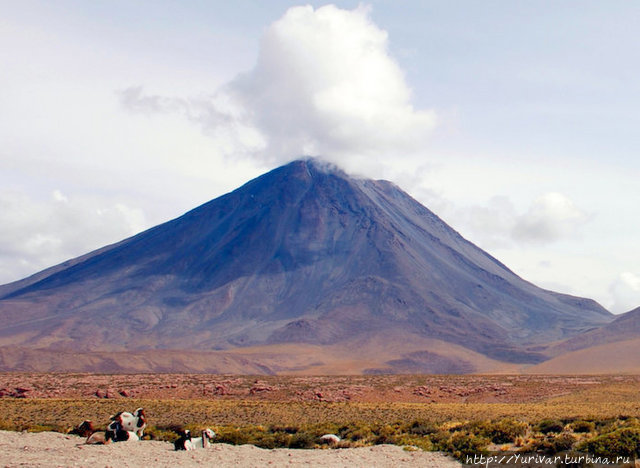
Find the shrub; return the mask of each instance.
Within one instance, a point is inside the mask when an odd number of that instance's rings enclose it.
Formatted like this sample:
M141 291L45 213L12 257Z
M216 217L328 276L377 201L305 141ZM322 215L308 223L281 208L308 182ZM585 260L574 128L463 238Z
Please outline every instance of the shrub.
M391 436L396 435L403 432L398 425L392 425L386 424L388 425L379 425L373 428L374 434L381 436Z
M295 449L305 449L312 448L315 443L315 438L312 434L305 432L299 432L291 436L288 447Z
M571 424L571 429L576 433L589 433L594 431L595 429L595 424L590 421L586 421L580 420Z
M263 437L258 438L254 440L253 445L260 448L269 449L273 449L277 448L282 447L276 439L275 434L264 434ZM287 444L289 438L287 436Z
M468 455L472 456L476 454L486 454L489 441L487 438L461 432L459 432L452 435L443 449L451 453L455 458L462 459Z
M490 438L493 443L500 444L515 442L517 438L525 435L529 426L525 423L509 419L505 419L493 423L486 436Z
M538 441L534 442L530 448L531 450L549 455L554 455L561 452L565 452L571 450L576 442L576 438L571 434L564 433L556 435L549 435Z
M555 433L559 433L563 431L564 427L561 421L555 420L547 420L549 419L541 421L538 425L538 431L544 434Z
M449 431L453 433L462 431L481 435L485 436L492 431L493 427L490 421L486 420L482 420L480 421L472 421L465 424L451 427Z
M421 436L416 436L405 434L396 436L390 443L401 446L410 447L417 447L421 449L426 451L430 451L434 450L434 446L429 438Z
M325 434L337 434L340 432L340 428L338 425L327 422L323 422L325 423L318 424L311 427L311 428L316 436L319 437Z
M159 427L152 425L146 427L144 433L144 437L151 440L166 441L172 441L176 440L179 436L178 435L179 428L175 428Z
M441 450L444 450L448 443L452 435L448 431L441 430L429 436L432 443L436 446Z
M467 424L459 428L465 431L488 439L497 444L514 443L517 438L525 435L529 427L527 423L522 422L512 419L502 419L497 421L475 421Z
M607 418L605 419L601 419L596 422L596 430L602 434L603 433L611 432L619 428L620 424L620 421L614 418Z
M417 435L421 435L423 436L432 434L438 431L438 428L434 424L420 421L416 420L409 426L407 431L411 434Z
M564 433L557 436L553 438L553 446L555 453L563 452L572 449L572 448L576 441L576 439L573 435Z
M234 445L239 445L248 444L250 440L249 435L245 430L238 428L234 429L233 428L229 429L223 430L218 433L216 438L216 442L226 443Z
M299 427L295 426L281 426L273 425L269 428L271 432L283 432L289 434L295 434L300 430Z
M580 449L585 450L596 456L605 456L609 457L618 456L636 456L640 455L640 429L636 428L622 428L609 433L601 435L587 441L581 445Z
M374 434L370 427L365 425L355 425L351 427L344 431L342 431L341 438L350 440L354 442L357 441L373 439L374 438Z
M629 417L629 418L625 420L624 427L631 427L640 428L640 421L638 418L634 417Z
M404 435L404 432L400 430L398 426L387 425L377 426L378 427L373 428L374 438L372 439L372 443L377 445L380 444L395 444L402 445L396 442L396 440L400 435Z

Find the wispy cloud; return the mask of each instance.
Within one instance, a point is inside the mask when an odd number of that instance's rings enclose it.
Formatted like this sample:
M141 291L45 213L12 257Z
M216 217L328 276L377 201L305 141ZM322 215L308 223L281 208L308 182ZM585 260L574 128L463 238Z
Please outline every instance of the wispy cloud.
M552 242L573 235L581 225L588 221L589 217L584 211L577 207L571 199L561 193L553 192L544 194L535 200L527 212L518 218L512 232L513 238L521 242L542 243Z

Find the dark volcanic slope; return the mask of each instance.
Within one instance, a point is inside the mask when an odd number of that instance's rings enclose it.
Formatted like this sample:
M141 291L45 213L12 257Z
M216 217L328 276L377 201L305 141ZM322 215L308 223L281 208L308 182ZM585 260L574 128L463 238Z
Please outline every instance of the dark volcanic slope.
M21 281L0 287L0 345L83 350L158 349L219 349L250 345L286 342L329 344L389 332L435 338L456 343L498 359L514 362L531 362L540 359L521 346L565 338L611 321L612 316L595 302L542 290L516 276L506 266L465 240L432 213L394 185L386 181L356 180L311 159L282 166L180 217L124 241L60 265Z

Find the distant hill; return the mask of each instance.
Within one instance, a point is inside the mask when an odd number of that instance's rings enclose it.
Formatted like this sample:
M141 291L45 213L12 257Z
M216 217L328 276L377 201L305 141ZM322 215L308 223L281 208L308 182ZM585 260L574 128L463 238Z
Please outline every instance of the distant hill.
M28 370L42 351L59 356L50 363L51 370L65 370L64 356L91 355L87 369L101 369L110 352L143 353L150 371L158 369L177 371L188 368L183 359L162 361L152 359L153 353L210 352L210 364L198 365L198 371L257 371L256 362L270 355L281 356L282 365L272 358L263 372L326 372L342 367L357 372L469 372L542 362L545 343L563 340L611 322L614 317L594 301L546 291L518 277L503 264L463 238L438 217L389 181L354 179L337 168L309 158L284 165L180 217L125 240L64 263L0 289L0 368ZM282 345L289 345L291 355L277 354ZM231 355L243 357L225 367ZM2 356L14 356L11 366Z
M525 372L541 374L615 374L619 373L640 374L640 337L631 339L599 345L596 345L565 353L557 356L540 364L527 368Z
M615 317L615 319L609 323L600 327L590 330L568 339L549 348L549 352L555 355L587 348L636 339L640 339L640 307L633 310Z
M640 307L618 316L610 323L549 346L544 353L555 357L541 364L530 368L530 372L563 374L572 373L640 373Z

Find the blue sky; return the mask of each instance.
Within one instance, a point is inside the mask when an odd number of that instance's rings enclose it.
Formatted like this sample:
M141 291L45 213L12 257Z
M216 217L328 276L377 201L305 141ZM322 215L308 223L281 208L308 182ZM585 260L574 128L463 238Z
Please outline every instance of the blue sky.
M494 255L526 279L550 289L593 298L617 313L640 306L640 222L637 207L640 196L640 122L639 37L640 4L634 2L552 1L392 1L309 3L278 1L169 1L49 2L0 0L0 208L0 283L12 281L174 217L245 182L256 175L305 153L324 156L356 174L393 180L471 240Z

